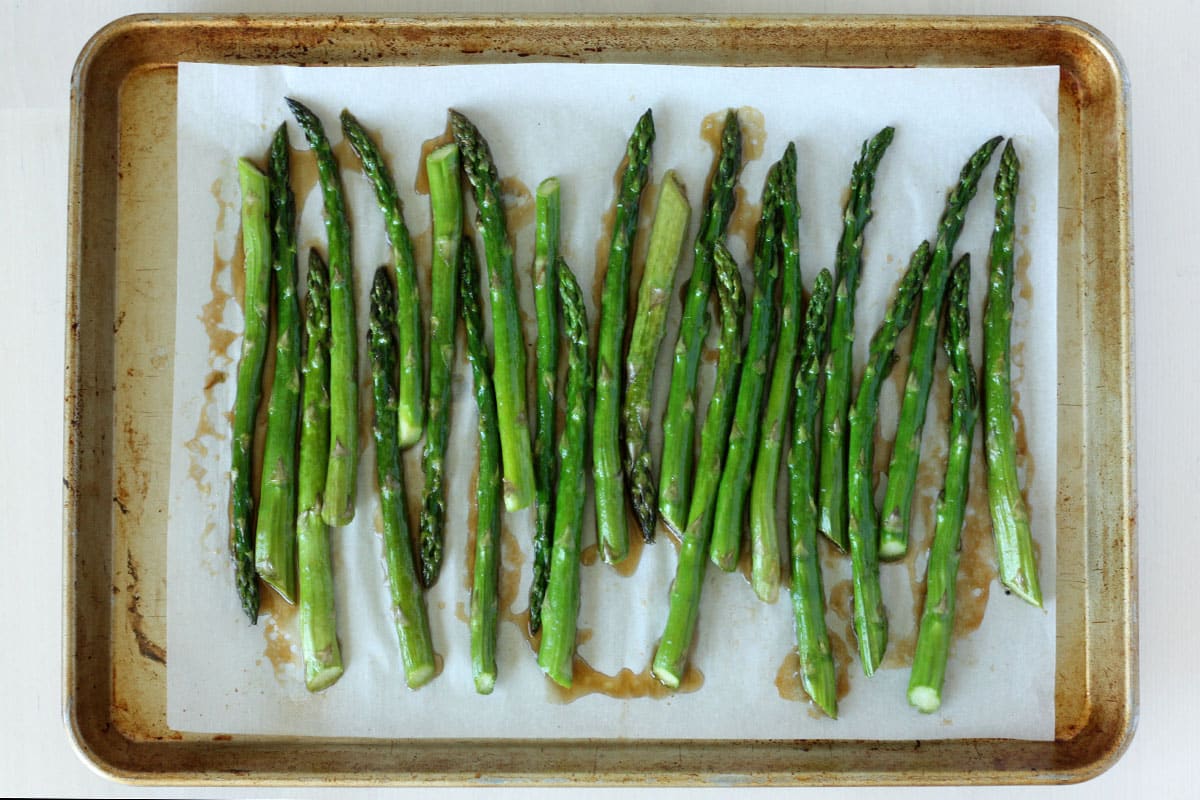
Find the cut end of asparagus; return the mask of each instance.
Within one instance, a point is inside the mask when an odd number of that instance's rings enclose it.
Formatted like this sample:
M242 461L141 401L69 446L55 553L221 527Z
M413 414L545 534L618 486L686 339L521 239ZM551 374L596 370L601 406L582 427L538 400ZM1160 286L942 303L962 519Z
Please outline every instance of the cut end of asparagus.
M289 604L295 604L297 599L295 590L294 579L290 581L287 571L277 569L273 563L268 561L256 561L256 570L261 579L270 586Z
M652 670L654 677L667 687L673 689L678 689L681 684L681 672L670 665L658 663L657 658Z
M339 662L323 665L310 665L306 675L306 687L309 692L319 692L336 683L343 674L344 669L339 656Z
M488 695L492 693L496 682L496 676L494 672L481 672L474 675L474 681L476 692L482 695Z
M628 556L629 552L628 540L627 537L623 544L618 542L605 543L601 549L601 553L603 561L608 564L613 565L620 563Z
M931 686L915 686L908 689L908 702L922 713L932 713L940 709L941 699L940 690Z
M423 686L432 680L436 675L436 665L432 662L415 666L409 670L406 676L406 680L407 686L411 689L417 689Z
M400 411L398 415L398 445L402 448L410 447L420 441L423 433L423 422L420 417L414 418L411 407Z
M1025 573L1001 579L1006 589L1024 601L1038 608L1044 608L1040 587L1036 579L1030 581Z
M537 197L546 198L552 197L560 192L560 181L558 177L552 176L542 181L538 186L536 191Z
M880 538L879 555L882 560L891 561L903 558L907 551L907 538L894 534L889 534L886 530L881 533Z
M566 659L566 663L552 663L543 659L539 651L538 664L546 675L557 684L562 687L568 689L572 687L573 677L573 657Z

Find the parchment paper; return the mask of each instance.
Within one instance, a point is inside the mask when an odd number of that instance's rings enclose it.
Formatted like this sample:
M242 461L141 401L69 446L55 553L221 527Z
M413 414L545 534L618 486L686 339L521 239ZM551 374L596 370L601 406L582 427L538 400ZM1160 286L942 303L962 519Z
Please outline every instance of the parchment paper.
M295 68L181 64L178 96L178 279L168 577L168 724L184 731L380 737L927 738L992 736L1047 740L1054 735L1058 68L882 70L531 64L469 67ZM360 329L364 328L370 275L389 256L373 195L341 137L336 114L345 106L380 137L402 195L428 302L428 200L414 191L421 142L443 132L447 106L465 111L488 137L501 174L531 188L551 174L563 185L563 248L589 299L603 217L614 199L612 179L634 121L649 106L655 114L654 182L672 167L686 184L694 215L677 284L685 281L713 152L701 134L704 117L741 106L748 137L740 223L729 240L749 279L746 246L766 170L792 139L799 149L802 260L806 286L821 267L831 266L849 171L863 140L888 123L898 132L879 170L857 315L857 365L913 247L935 232L946 194L971 151L994 134L1013 136L1021 158L1014 380L1028 449L1022 469L1041 558L1044 611L1007 596L995 581L983 481L982 451L977 438L960 586L961 637L953 644L942 710L927 717L904 700L935 498L943 477L947 394L940 353L909 560L882 567L892 638L884 668L870 680L862 675L848 619L848 559L824 550L825 582L845 694L837 722L817 715L798 692L785 660L795 644L787 590L773 606L758 602L742 576L709 569L692 662L703 676L699 691L658 697L563 696L543 677L522 631L528 582L530 513L507 514L506 580L496 693L477 697L470 676L465 580L471 476L476 464L475 408L461 349L454 390L446 564L427 601L444 672L419 692L405 689L384 586L369 420L369 376L362 353L364 439L356 520L332 535L345 676L329 690L313 696L304 690L295 618L265 590L264 616L252 628L239 611L228 553L228 428L242 320L233 281L238 243L236 158L264 159L274 127L288 120L299 192L301 253L325 243L311 157L283 102L285 95L301 99L321 115L340 158L352 218ZM629 578L598 562L583 567L580 653L616 694L642 694L654 687L646 671L664 623L677 551L662 533ZM996 158L984 175L956 251L973 255L973 349L979 365L981 315ZM528 264L532 256L532 201L518 182L509 182L509 201L531 357L535 329ZM653 423L660 421L679 310L676 300L659 362ZM906 356L884 391L881 436L891 439ZM419 447L407 457L410 496L420 496ZM590 500L583 542L595 542ZM881 443L880 470L891 447Z

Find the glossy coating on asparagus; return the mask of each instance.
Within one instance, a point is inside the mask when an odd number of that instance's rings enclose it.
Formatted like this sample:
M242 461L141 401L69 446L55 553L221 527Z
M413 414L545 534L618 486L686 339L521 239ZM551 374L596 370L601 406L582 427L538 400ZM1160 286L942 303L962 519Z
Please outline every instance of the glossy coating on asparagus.
M297 261L295 235L295 203L289 184L289 150L286 126L281 124L273 139L268 173L271 201L272 251L276 313L276 354L270 399L259 494L260 498L255 540L257 574L290 603L296 600L296 454L299 413L301 325L299 301L296 286Z
M337 634L334 585L328 530L321 514L321 495L324 490L329 438L329 305L328 269L313 249L309 254L305 314L306 346L303 364L302 418L300 431L296 530L297 536L299 616L307 689L316 692L336 682L344 671Z
M267 177L247 159L240 159L238 165L245 278L243 303L244 331L238 369L232 433L231 488L232 554L235 567L235 580L242 608L252 624L256 624L259 605L259 590L255 564L254 515L252 460L255 426L261 395L262 377L267 347L271 268L271 237L269 225L269 186Z
M510 512L529 506L534 499L535 485L526 393L526 353L514 272L512 243L509 238L499 177L487 143L478 130L464 115L452 110L450 114L450 125L459 148L464 171L474 190L477 211L476 226L483 239L488 275L494 350L493 382L495 389L502 448L505 505Z
M493 386L488 369L489 360L478 293L478 263L470 237L462 241L459 286L468 357L472 369L479 426L479 461L475 497L477 511L476 520L474 564L469 618L472 671L476 692L490 695L496 682L496 648L499 599L498 588L501 549L500 504L502 494L500 468L500 445Z
M847 508L846 480L847 470L846 436L853 377L854 318L857 292L860 280L865 229L872 216L871 201L877 167L894 136L894 129L886 126L873 138L864 142L859 160L853 165L849 193L843 216L843 232L837 246L835 265L835 293L829 350L825 367L826 384L822 416L819 474L818 517L820 530L843 551L848 547L846 526Z
M647 110L638 121L626 147L625 164L617 199L599 317L596 360L592 447L592 460L597 537L601 556L608 564L624 560L630 550L624 480L619 439L624 345L629 302L629 281L634 241L637 229L641 197L648 178L652 146L655 134L651 112Z
M625 394L622 412L622 440L624 444L624 465L632 505L646 542L653 540L657 521L657 492L650 445L650 419L653 375L661 343L666 331L667 315L684 238L687 232L691 211L684 188L670 169L664 176L658 197L630 340L625 359Z
M1016 447L1012 416L1011 361L1011 329L1013 312L1015 207L1019 183L1019 162L1011 139L1003 152L994 188L995 206L995 223L990 246L988 291L983 320L984 342L984 366L985 450L988 468L988 492L999 573L1002 583L1015 594L1035 606L1042 606L1036 555L1033 549L1029 512L1020 488L1016 462Z
M346 210L339 170L320 120L311 110L296 100L286 99L287 103L301 128L316 158L323 200L330 272L330 420L331 438L322 510L323 517L330 526L347 525L354 517L359 452L357 355L358 351L354 290L351 229Z
M791 567L791 595L802 686L813 701L830 717L837 717L836 666L833 659L825 618L825 598L818 550L816 498L818 427L823 396L820 378L828 342L832 277L828 270L822 270L815 279L804 325L804 331L798 354L790 447L788 457L788 518Z
M745 300L738 266L723 244L718 241L713 252L720 312L721 336L714 390L701 432L701 446L695 490L692 494L687 524L681 539L676 575L670 589L668 619L652 665L653 674L668 687L678 688L684 675L698 617L722 464L735 409L734 400L742 364L741 334Z
M580 605L580 567L582 522L586 491L586 475L584 464L586 449L588 396L591 386L586 309L582 295L569 267L560 259L558 267L563 329L568 345L565 425L559 440L559 468L551 573L542 609L543 630L538 655L539 666L555 682L568 688L572 684L578 613Z
M853 622L864 672L869 676L878 668L887 645L888 624L882 596L878 547L879 535L872 476L874 461L874 441L880 391L896 360L896 346L899 336L912 318L930 261L929 242L923 242L913 254L882 322L871 340L867 363L849 419L849 505L848 535L852 561L853 605Z
M558 251L561 213L560 183L557 177L550 177L539 184L535 198L535 251L533 267L534 294L537 322L537 428L533 452L536 482L536 512L533 538L532 577L529 592L529 630L536 634L541 628L541 608L549 578L553 538L553 492L557 469L555 433L557 414L557 384L559 347Z
M399 424L398 431L400 448L415 444L423 433L426 411L424 380L421 304L412 243L403 215L403 207L389 169L373 140L349 110L342 110L340 118L343 132L362 164L364 172L374 189L376 199L384 220L386 234L392 252L397 294L397 339L399 352L398 401Z
M698 371L704 341L709 328L708 311L712 286L714 245L723 241L735 202L735 188L742 165L742 136L736 113L731 110L726 114L717 162L709 188L704 212L694 246L694 261L674 350L668 404L663 420L663 446L659 484L659 513L664 522L676 533L681 533L687 523L693 479L692 469L695 456L696 390Z
M776 334L776 287L780 264L777 249L782 218L780 207L784 193L783 184L786 169L778 161L769 171L762 199L762 216L758 226L753 259L755 282L748 339L743 357L743 366L736 398L735 416L730 432L716 503L710 555L711 561L724 571L732 571L737 566L744 524L744 511L761 421L772 347Z
M443 559L446 500L445 493L445 460L451 413L451 384L455 360L460 247L463 237L462 200L458 148L452 143L438 148L426 158L426 172L428 177L432 235L429 385L426 438L422 454L424 481L422 508L420 519L420 572L423 585L430 587L436 582Z
M968 300L970 276L969 256L964 255L953 269L947 301L944 346L949 360L947 375L950 385L949 449L943 489L937 503L935 532L927 563L925 600L907 693L909 702L923 712L930 713L940 708L954 620L957 576L961 549L961 535L967 500L972 446L978 413L977 381L969 350L969 317Z
M907 551L911 510L919 464L922 433L933 375L938 329L954 247L963 226L968 205L976 193L978 181L1002 137L995 137L982 145L963 166L958 181L949 194L937 236L914 330L907 377L888 474L888 482L881 513L880 556L885 559L900 558Z
M388 589L407 685L415 689L434 678L436 667L425 601L416 573L404 501L405 497L403 470L398 441L397 391L396 382L398 350L394 328L395 310L395 295L388 267L384 266L376 271L372 287L368 337L374 404L374 432L377 486L379 491Z

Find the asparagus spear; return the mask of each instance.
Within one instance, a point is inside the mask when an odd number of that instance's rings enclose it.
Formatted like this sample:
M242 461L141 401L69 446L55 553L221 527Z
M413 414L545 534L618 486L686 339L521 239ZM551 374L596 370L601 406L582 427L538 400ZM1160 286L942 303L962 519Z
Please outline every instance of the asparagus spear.
M255 570L254 511L251 491L253 438L261 393L261 383L267 343L271 269L270 232L268 223L269 189L267 177L248 160L240 159L238 163L239 181L242 198L241 211L242 236L246 279L243 307L245 321L241 356L239 360L232 437L231 486L232 521L232 553L235 564L235 579L243 610L252 624L256 624L259 605L259 589Z
M825 621L825 601L817 543L816 475L818 435L817 426L823 397L820 385L821 367L828 346L829 310L832 277L828 270L822 270L816 277L805 320L803 337L797 359L791 443L788 459L788 511L791 566L791 593L802 685L812 700L829 716L836 718L837 710L836 672Z
M398 349L394 329L396 299L388 268L384 265L376 271L372 288L368 340L374 402L374 435L376 455L376 474L380 497L387 574L393 614L408 686L416 689L434 677L435 665L428 619L424 599L414 566L406 513L403 507L405 493L397 430L398 424L396 374Z
M720 348L714 390L701 432L701 448L696 482L685 528L681 540L676 576L670 590L668 619L652 665L653 674L668 687L678 688L682 679L695 630L707 561L707 554L716 504L716 494L734 410L734 398L742 362L741 327L744 310L744 297L739 269L723 244L719 241L714 244L713 253L721 318Z
M629 484L631 500L645 540L652 541L657 521L657 496L649 440L649 422L653 371L665 330L667 313L684 237L687 231L691 210L684 189L672 170L664 175L655 212L643 276L638 292L638 303L625 363L625 398L622 410L622 436L625 446L625 471Z
M753 457L756 449L772 342L775 336L775 286L779 273L778 240L781 221L780 206L783 201L785 169L780 161L770 168L762 198L762 216L758 226L753 260L755 280L749 336L743 359L744 366L737 394L735 415L728 442L716 503L710 555L712 562L725 571L733 570L738 561L743 527L743 515ZM770 594L766 587L756 584L755 592Z
M776 502L784 433L794 391L795 359L803 322L802 311L803 289L799 258L798 225L800 212L796 190L796 156L794 144L789 143L782 162L779 244L779 252L782 263L782 282L780 320L775 357L762 425L762 434L755 462L750 498L750 524L753 586L759 597L773 603L777 595L780 576L780 559L776 518Z
M481 694L491 694L496 680L496 651L500 554L500 446L496 415L495 395L488 369L489 360L478 296L478 263L470 237L462 241L459 286L469 359L472 369L479 423L479 461L475 500L477 511L474 570L470 600L470 642L472 669L476 691Z
M663 448L660 472L659 512L664 522L675 532L681 533L686 525L689 509L695 441L696 382L703 342L708 330L707 310L710 298L713 267L713 248L717 242L723 241L735 200L734 190L741 167L741 133L735 112L729 110L725 119L718 159L711 181L706 206L694 246L694 262L674 351L668 403L663 422Z
M848 547L846 524L847 503L845 482L847 471L846 432L853 376L852 350L853 346L855 301L860 279L864 231L873 214L870 205L877 167L893 138L894 128L886 127L870 140L863 143L860 159L852 167L849 196L845 205L843 234L838 243L835 262L835 295L829 352L825 366L826 386L822 417L818 506L820 530L843 551Z
M626 327L632 250L637 228L641 196L648 177L651 149L655 134L651 112L647 110L638 121L626 147L625 167L617 200L601 304L596 359L592 451L597 539L602 557L609 563L619 562L628 555L629 543L619 439L622 375L622 350Z
M955 592L961 545L960 539L968 491L970 459L978 410L977 377L970 357L968 294L970 274L969 256L964 255L952 271L946 310L946 325L943 343L949 360L947 375L950 385L950 403L949 446L944 485L937 504L935 533L927 564L925 600L908 688L908 701L922 712L931 713L940 707L955 610Z
M448 437L451 396L451 382L454 361L459 250L463 236L462 201L457 146L451 143L438 148L426 158L432 219L433 240L431 273L432 303L429 326L430 345L429 390L427 420L428 428L422 455L425 478L420 526L421 579L427 588L437 581L443 557L443 531L445 518L444 463Z
M551 176L538 185L535 202L535 217L534 296L538 326L537 341L537 431L533 452L536 475L536 514L533 541L533 558L532 577L529 593L529 630L536 634L541 628L541 608L549 578L553 527L553 485L557 468L555 449L555 426L557 414L556 390L558 366L559 336L558 282L557 267L561 208L559 179Z
M305 322L307 345L303 366L303 412L299 448L297 537L299 612L307 689L318 691L334 683L344 671L337 637L333 577L327 526L321 516L321 494L324 488L329 436L329 321L328 270L314 249L309 252Z
M590 386L590 358L588 350L588 329L584 301L571 270L561 258L558 262L559 290L565 337L568 343L568 361L566 385L566 422L559 440L560 469L558 479L551 573L542 609L543 629L538 655L539 666L558 684L569 688L572 682L577 620L580 601L580 558L582 518L586 491L584 460L586 447L587 403Z
M499 178L487 143L475 126L464 115L452 110L450 114L451 127L460 152L465 173L475 192L477 215L476 226L482 235L488 272L494 346L493 382L495 386L503 468L505 505L510 512L529 506L533 498L535 484L526 403L526 356L514 275L512 246L508 234Z
M876 516L872 475L874 459L874 439L880 390L896 359L895 349L898 338L912 317L930 261L928 242L923 242L914 253L883 321L871 340L867 364L849 418L849 515L848 532L852 563L852 579L854 591L853 621L864 671L869 677L878 668L887 644L887 621L879 581L878 524Z
M316 157L323 198L330 271L330 359L330 447L321 514L328 525L347 525L354 518L359 448L358 433L357 330L355 320L351 231L346 211L338 167L319 118L301 102L288 98L287 102Z
M887 488L881 512L880 556L885 559L900 558L907 550L911 508L920 457L921 438L932 377L938 325L947 283L953 249L963 225L968 204L975 195L979 178L1002 138L996 137L984 143L963 166L958 182L948 196L920 303L894 446L889 466Z
M289 150L286 125L281 125L275 134L270 155L269 172L277 332L275 365L270 399L259 496L260 501L255 540L255 557L257 573L287 600L293 603L296 595L295 551L296 543L296 451L300 382L299 368L300 312L296 288L295 203L289 184Z
M1012 396L1010 380L1012 297L1014 279L1013 266L1013 244L1015 224L1015 204L1019 181L1019 162L1010 139L1002 155L994 189L996 206L994 231L991 239L988 292L983 321L986 378L984 382L985 429L989 500L1000 578L1004 585L1031 604L1041 607L1042 600L1031 536L1029 513L1020 489L1016 467L1016 450L1012 419Z
M399 424L399 447L404 448L415 444L422 435L426 411L423 382L421 306L411 239L403 215L403 208L388 167L373 141L354 116L347 110L343 110L340 118L343 132L363 166L364 172L374 187L377 202L384 218L386 234L392 251L397 293L397 321L399 356L398 402Z

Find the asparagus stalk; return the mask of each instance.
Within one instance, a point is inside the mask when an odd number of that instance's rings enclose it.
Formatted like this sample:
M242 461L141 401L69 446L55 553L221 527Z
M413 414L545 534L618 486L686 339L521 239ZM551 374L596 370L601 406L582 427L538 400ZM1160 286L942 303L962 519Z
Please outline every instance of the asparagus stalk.
M296 545L296 452L300 383L299 365L300 331L300 311L296 288L295 203L289 184L289 149L286 125L281 125L276 131L271 150L269 168L277 330L275 365L270 399L259 496L260 501L255 540L255 557L257 573L289 602L294 602L296 595L295 549Z
M512 246L508 234L499 177L486 141L475 126L461 113L450 111L450 123L460 152L465 173L474 190L477 210L476 226L482 235L488 272L494 346L493 382L495 387L503 466L505 506L510 512L528 506L533 499L535 484L527 411L526 390L526 356L514 275Z
M944 485L937 504L935 533L927 564L925 600L908 688L908 701L922 712L931 713L940 707L955 610L955 592L961 545L960 540L968 491L970 460L978 409L976 374L970 357L968 294L970 278L969 256L964 255L952 271L946 310L946 326L943 343L949 360L947 372L950 388L949 450Z
M445 514L444 475L451 406L451 383L454 361L459 250L463 235L462 204L458 147L452 143L438 148L426 158L432 219L433 240L431 274L432 302L429 326L430 346L427 424L428 428L422 455L424 483L420 531L421 579L427 588L436 582L442 564Z
M325 490L323 494L322 515L328 525L337 526L348 524L354 518L359 448L358 428L357 331L355 320L351 230L346 211L339 171L321 122L313 112L295 99L286 100L316 157L323 198L330 271L330 424L331 434Z
M995 137L982 145L963 166L957 183L949 194L935 244L913 335L908 371L893 450L889 466L887 488L881 512L880 556L885 559L899 559L907 551L911 510L920 456L921 438L932 378L938 326L950 268L953 249L963 225L967 208L976 191L979 178L1002 137Z
M990 251L988 293L983 322L986 378L984 382L985 429L989 500L1000 579L1012 592L1033 605L1041 607L1042 599L1032 541L1028 508L1021 493L1016 467L1016 449L1012 418L1012 395L1010 382L1012 298L1014 280L1013 253L1016 196L1018 190L1020 165L1010 139L1002 155L994 189L995 203L995 222Z
M475 501L477 508L474 569L470 602L470 643L472 670L476 691L481 694L491 694L496 680L496 651L500 554L500 445L496 414L495 395L488 369L489 360L478 296L478 263L470 237L462 241L459 285L469 361L472 368L479 422L479 461Z
M328 270L315 250L310 250L307 283L308 288L305 316L307 346L303 366L303 411L299 448L297 538L300 629L304 656L306 685L309 691L318 691L336 682L344 670L337 636L333 577L327 526L321 516L321 494L324 490L329 438L329 319Z
M255 570L254 511L251 491L253 443L267 343L271 268L270 233L268 221L269 189L267 177L246 158L238 161L239 182L242 199L241 210L242 237L246 279L243 306L245 324L238 370L233 424L231 473L232 553L235 564L235 580L242 607L252 624L256 624L259 605L259 589Z
M537 430L533 452L536 476L536 511L533 547L532 579L529 591L529 630L536 634L541 628L541 608L549 578L553 527L553 485L557 468L555 448L555 428L557 413L556 389L558 366L559 336L558 281L557 266L561 209L559 179L551 176L538 185L535 201L535 218L534 296L537 319Z
M590 386L588 340L588 329L584 301L571 270L560 257L557 267L559 274L559 290L565 337L568 343L568 361L566 385L566 422L559 440L560 469L558 479L551 573L542 609L543 630L538 655L538 664L552 680L566 688L572 685L577 619L580 602L580 564L582 519L586 490L584 460L586 447L587 403Z
M753 260L755 280L749 336L743 359L743 368L736 398L736 406L716 502L710 555L712 562L725 571L733 571L739 558L746 492L749 487L752 462L756 450L772 342L775 336L775 286L779 272L778 244L785 169L780 161L770 168L762 198L762 216L758 226ZM761 596L770 590L756 582L755 590Z
M625 167L617 200L601 304L596 359L592 452L597 539L602 557L609 563L619 562L628 555L629 542L619 438L622 376L622 354L628 311L629 277L642 193L648 178L651 149L655 134L651 112L647 110L638 121L626 147Z
M798 227L800 212L796 187L796 156L794 144L789 143L782 162L779 244L779 253L782 264L781 310L775 357L762 424L762 435L756 456L750 496L750 533L752 565L751 581L756 594L765 601L773 603L777 596L780 577L780 559L776 513L779 475L784 433L794 392L795 360L803 319L802 314L803 288L799 257Z
M880 390L896 359L896 342L912 317L930 261L928 242L923 242L914 253L883 321L871 340L867 364L849 418L849 513L848 534L852 564L852 582L854 591L853 622L864 672L869 676L878 668L886 648L888 626L879 580L878 525L875 506L872 474L874 459L874 439Z
M819 417L823 397L820 384L822 364L828 344L829 310L832 277L828 270L822 270L816 277L804 324L804 332L797 360L791 442L788 458L788 511L791 570L791 593L802 685L812 700L830 717L837 718L836 671L825 621L825 600L817 543L816 473Z
M622 410L622 436L625 446L625 468L632 504L645 540L652 542L657 522L657 491L653 471L649 425L653 371L665 330L667 314L684 237L687 231L691 211L684 189L672 170L664 175L655 212L643 276L638 291L638 303L625 363L625 398Z
M388 268L384 266L376 271L372 288L368 340L374 402L374 420L373 431L376 453L376 474L380 497L387 574L393 614L408 687L417 689L435 676L435 664L428 619L423 594L416 575L406 513L403 506L405 496L403 470L399 450L396 376L398 351L394 329L396 299Z
M826 384L822 417L818 506L820 530L843 551L847 548L846 516L847 512L846 481L847 468L846 433L853 376L854 315L856 296L860 280L864 231L872 216L871 201L877 167L893 138L894 128L886 127L870 140L863 143L860 159L852 167L849 196L844 209L842 236L838 243L835 261L835 296L829 350L825 366Z
M714 390L701 432L701 447L696 484L681 541L675 579L670 588L668 619L652 665L653 674L668 687L678 688L683 676L696 625L707 562L707 552L715 511L717 490L734 410L734 398L742 363L741 328L744 309L744 295L738 266L719 240L713 249L721 322L720 346Z
M419 440L423 431L426 409L423 381L421 307L412 243L403 215L403 207L390 172L375 143L354 116L347 110L343 110L340 117L343 132L362 164L364 171L374 189L378 205L384 218L386 235L392 251L397 294L397 321L399 356L398 402L399 423L398 434L400 448L410 447Z
M713 249L716 243L722 241L735 203L734 191L741 168L741 133L735 112L729 110L725 119L718 159L709 188L707 203L694 246L693 270L687 286L681 321L674 351L668 403L663 422L663 448L660 472L659 512L664 522L675 532L682 533L687 521L691 489L695 438L696 385L701 352L708 329L708 314L713 268Z

